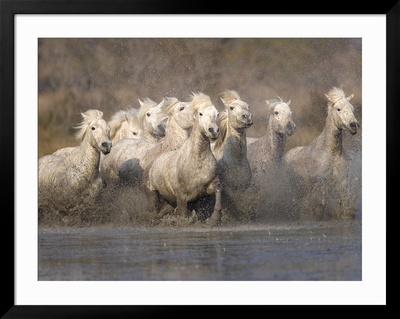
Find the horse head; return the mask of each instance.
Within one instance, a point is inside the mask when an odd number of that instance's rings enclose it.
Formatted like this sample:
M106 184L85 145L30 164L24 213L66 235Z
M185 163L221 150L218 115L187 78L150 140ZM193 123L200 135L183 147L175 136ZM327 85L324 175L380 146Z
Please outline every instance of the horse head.
M140 125L138 117L138 112L135 108L131 108L131 109L126 111L125 117L126 121L126 125L123 138L124 137L136 139L139 139L141 136L142 128L141 130Z
M250 127L253 123L252 114L249 109L249 105L245 102L241 100L237 92L232 90L228 90L223 93L221 99L227 111L230 124L233 128L238 129L246 128Z
M292 118L292 112L290 107L291 101L285 102L280 98L270 100L266 100L267 105L268 109L268 119L269 123L275 132L282 134L286 134L290 136L294 134L296 128L296 124L294 122Z
M132 109L122 110L116 112L108 123L109 123L111 130L111 139L113 143L114 143L123 138L128 138L139 139L141 136L141 132L142 130L140 126L137 109L131 108Z
M112 143L110 139L110 127L107 122L103 118L103 112L96 110L89 110L81 114L84 120L76 127L79 130L76 135L76 138L80 140L86 141L93 147L103 154L107 154L111 151Z
M202 93L193 94L192 107L194 108L195 116L195 125L198 125L201 129L204 135L213 141L217 139L219 135L219 112L213 104L208 96Z
M353 135L357 133L359 127L359 123L356 119L354 113L354 108L350 101L354 96L354 94L349 95L351 96L346 97L342 89L334 87L334 88L330 90L328 94L325 94L328 100L328 116L331 115L333 119L334 124L340 131L344 129L348 131Z
M153 136L158 137L164 137L168 118L162 110L162 102L158 104L147 97L145 100L139 100L140 105L139 114L139 118L141 122L142 129L149 133Z
M169 117L169 121L173 120L183 129L189 129L193 127L194 121L194 110L189 102L183 102L174 97L168 97L163 99L163 103L162 108L163 112Z

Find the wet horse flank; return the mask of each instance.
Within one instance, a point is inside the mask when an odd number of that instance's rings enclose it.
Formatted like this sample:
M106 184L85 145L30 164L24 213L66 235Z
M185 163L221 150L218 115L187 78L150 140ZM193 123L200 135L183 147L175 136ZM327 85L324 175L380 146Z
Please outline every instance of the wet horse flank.
M253 125L252 115L246 102L242 101L238 93L232 90L228 90L222 93L221 99L224 105L224 110L220 112L219 119L220 135L212 148L213 153L217 160L217 170L220 181L223 186L222 197L222 206L228 210L229 215L234 216L236 203L239 194L243 192L250 184L252 174L247 155L246 129Z
M353 98L353 94L347 97L341 88L334 87L326 94L328 111L324 130L307 146L295 147L287 152L284 159L292 179L292 185L297 185L293 192L294 209L299 210L301 217L320 219L354 218L356 209L351 202L350 190L348 186L348 160L343 145L343 132L347 131L353 135L357 133L359 124L353 113L354 107L349 101Z
M39 220L48 215L53 215L61 221L67 223L70 217L84 217L84 212L92 213L96 201L103 189L103 184L99 172L100 154L107 154L110 152L112 145L110 138L110 127L103 118L103 113L98 110L89 110L81 114L84 120L76 127L79 131L76 134L76 139L80 141L80 145L64 156L53 155L45 155L39 159L38 170L39 200Z
M143 184L146 190L149 200L153 203L154 211L157 215L160 212L162 201L166 201L170 205L176 205L178 213L185 218L189 217L188 207L188 203L197 199L203 196L214 195L216 199L214 209L210 221L218 223L221 217L221 189L217 175L217 162L211 150L210 144L210 140L214 140L219 136L218 117L218 112L208 96L202 93L193 93L192 106L195 112L195 121L190 136L179 149L167 152L162 154L154 160L151 166L145 171Z

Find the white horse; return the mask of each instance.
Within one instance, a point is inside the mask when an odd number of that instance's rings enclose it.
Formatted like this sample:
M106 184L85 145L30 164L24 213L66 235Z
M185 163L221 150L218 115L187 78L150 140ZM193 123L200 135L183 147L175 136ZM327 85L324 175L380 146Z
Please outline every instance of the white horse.
M195 121L190 136L181 147L175 150L164 153L157 157L146 170L143 177L143 184L147 193L149 200L153 205L155 214L160 213L162 201L165 201L171 205L177 206L177 211L185 218L189 217L188 207L188 203L198 199L203 196L215 195L215 204L213 212L210 218L210 222L219 223L221 218L221 186L217 174L217 162L212 152L210 145L210 141L215 139L219 136L218 116L218 112L208 96L202 93L193 93L193 97L192 106L195 112Z
M182 102L173 97L166 97L160 104L163 116L168 118L165 131L165 137L155 144L143 139L135 140L121 140L113 145L112 151L106 156L102 158L100 166L104 178L107 183L120 186L132 186L141 184L141 177L144 170L151 161L161 153L179 148L186 140L189 136L191 128L194 122L194 112L191 103Z
M253 138L252 142L248 144L248 158L253 175L252 184L250 188L251 194L245 195L253 198L253 209L258 219L263 219L267 218L272 219L276 218L287 217L281 204L286 201L286 194L287 178L285 170L282 164L286 146L287 137L293 135L296 129L296 125L293 120L290 106L291 100L284 102L280 96L275 99L266 100L267 109L266 134L259 138Z
M267 130L265 135L259 138L251 138L251 142L248 143L248 157L251 164L252 168L256 173L264 168L263 166L268 165L272 162L276 164L280 164L284 155L286 145L287 137L294 134L296 127L292 117L292 111L290 107L291 101L285 102L279 97L271 100L266 100L267 108Z
M221 99L225 107L220 114L219 119L220 135L213 146L213 152L217 160L217 170L220 181L223 186L222 197L222 205L229 210L230 215L234 216L237 196L250 185L252 174L249 162L247 156L247 151L246 130L253 124L252 115L246 102L242 101L238 93L232 90L228 90L222 93Z
M343 145L343 132L347 131L353 135L357 133L359 124L354 115L354 108L350 101L354 95L346 96L341 88L333 87L326 95L328 102L328 112L324 129L308 146L300 146L293 148L286 153L284 159L292 178L292 185L298 185L293 191L293 197L294 205L294 209L300 210L300 216L304 218L354 218L356 209L350 201L351 191L348 187L348 160Z
M84 120L77 126L76 140L81 141L79 146L74 148L71 152L64 157L52 154L41 157L38 164L39 210L39 220L47 213L58 216L61 220L66 221L69 217L74 216L82 217L84 212L91 211L103 188L102 180L99 174L99 170L100 154L107 154L110 152L112 145L110 138L110 128L107 122L103 118L103 113L98 110L89 110L81 114Z

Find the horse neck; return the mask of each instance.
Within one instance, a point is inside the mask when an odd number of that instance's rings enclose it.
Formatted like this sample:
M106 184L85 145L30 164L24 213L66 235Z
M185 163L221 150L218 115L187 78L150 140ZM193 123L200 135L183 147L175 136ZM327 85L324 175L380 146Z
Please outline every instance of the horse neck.
M92 179L93 177L97 176L99 170L100 158L100 152L94 147L88 141L84 139L80 145L76 148L69 158L70 158L71 162L75 164L76 167L80 168L81 172L86 175L88 179Z
M329 114L326 120L325 126L322 132L319 137L320 142L322 148L328 150L331 154L336 155L341 155L343 151L343 142L342 131L337 128L333 121L333 116L332 118Z
M168 123L166 131L166 136L163 143L163 147L169 150L173 150L178 148L182 146L185 141L189 138L190 133L190 129L185 129L180 126L174 118L171 118L169 122Z
M229 125L228 124L226 136L220 148L220 156L227 150L233 154L235 158L241 161L247 158L247 146L246 133L246 129L242 128L243 129L236 129Z
M154 143L158 141L159 140L158 137L157 137L153 135L148 131L146 127L143 127L142 130L142 138L152 143Z
M274 130L270 122L269 123L267 129L267 133L262 137L262 141L260 149L260 153L264 160L272 160L277 162L281 162L284 154L286 143L287 138L286 134L277 132Z
M196 158L202 158L206 156L212 155L209 138L204 134L201 132L201 128L195 123L189 138L188 137L187 143L185 143L190 150L191 151L187 153L192 157L192 156Z

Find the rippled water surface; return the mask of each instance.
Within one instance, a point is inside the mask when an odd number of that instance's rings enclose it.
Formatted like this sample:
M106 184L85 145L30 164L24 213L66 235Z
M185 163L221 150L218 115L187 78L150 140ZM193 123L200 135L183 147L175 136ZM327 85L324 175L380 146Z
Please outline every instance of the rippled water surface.
M134 281L190 280L203 281L263 281L319 281L323 280L348 281L360 281L362 277L362 260L361 221L357 220L349 222L317 222L235 226L236 227L134 228L93 227L87 228L39 228L39 280L111 280Z

